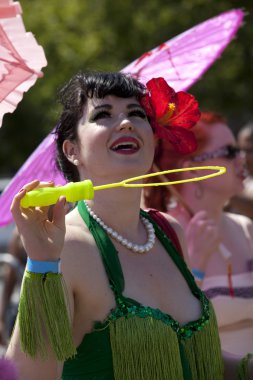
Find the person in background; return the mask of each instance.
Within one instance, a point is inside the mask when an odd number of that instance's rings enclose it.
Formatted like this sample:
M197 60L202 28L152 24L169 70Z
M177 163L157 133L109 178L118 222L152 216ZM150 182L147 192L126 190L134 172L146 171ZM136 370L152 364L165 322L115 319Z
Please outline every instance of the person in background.
M233 212L245 215L252 219L253 219L253 123L249 123L239 131L237 138L239 148L244 152L246 161L246 177L244 181L244 187L243 191L231 198L227 207L227 209Z
M27 257L27 255L25 251L19 234L17 228L14 228L10 241L8 245L8 256L9 262L4 264L3 279L3 283L0 300L0 343L2 346L6 346L10 337L14 324L16 318L19 300L19 293L22 279L25 268ZM5 256L7 254L2 254ZM1 261L1 255L0 258Z
M159 209L176 218L180 223L185 231L191 268L196 280L213 303L217 316L222 348L226 351L242 355L253 352L253 224L250 219L242 215L224 212L223 209L230 198L243 191L245 175L245 157L238 148L236 141L225 119L220 115L210 112L205 112L193 130L198 143L198 149L193 153L183 157L172 153L170 144L164 141L159 141L154 161L155 167L153 171L171 168L182 168L212 165L226 167L227 171L224 175L204 181L181 184L173 187L161 188L145 188L144 195L144 203L146 207ZM209 173L203 170L198 170L172 175L168 179L173 180L186 179L203 175Z

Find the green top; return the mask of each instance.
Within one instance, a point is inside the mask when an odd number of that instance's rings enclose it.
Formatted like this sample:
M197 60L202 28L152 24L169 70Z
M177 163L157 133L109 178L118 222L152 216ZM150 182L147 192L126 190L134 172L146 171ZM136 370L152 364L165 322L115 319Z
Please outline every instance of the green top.
M93 331L85 336L82 342L77 349L77 355L72 359L67 360L64 365L62 380L145 380L150 379L155 380L182 379L186 380L209 379L223 380L223 365L216 321L212 306L206 297L197 286L191 273L167 236L145 211L141 211L141 215L149 219L154 226L156 235L183 275L195 297L199 299L202 309L201 317L197 320L181 325L169 315L160 310L145 306L134 300L123 295L124 287L124 278L117 252L111 240L95 220L88 213L84 203L79 201L78 206L79 212L94 237L102 258L111 288L114 293L117 307L111 311L105 321L95 322Z

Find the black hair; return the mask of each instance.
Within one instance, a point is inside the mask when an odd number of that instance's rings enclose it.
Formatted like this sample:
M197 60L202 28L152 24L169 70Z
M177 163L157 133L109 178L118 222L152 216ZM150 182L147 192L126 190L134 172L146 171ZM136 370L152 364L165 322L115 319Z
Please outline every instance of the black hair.
M77 129L78 123L83 115L84 109L88 99L94 97L99 98L103 98L108 95L112 95L123 98L135 97L138 99L145 95L146 91L146 87L138 81L129 75L118 72L80 72L71 78L69 82L65 84L59 93L59 102L62 104L63 108L62 112L55 130L55 139L57 151L56 163L58 168L67 180L75 182L80 180L79 174L77 168L66 157L62 148L63 142L67 139L73 141L77 140Z

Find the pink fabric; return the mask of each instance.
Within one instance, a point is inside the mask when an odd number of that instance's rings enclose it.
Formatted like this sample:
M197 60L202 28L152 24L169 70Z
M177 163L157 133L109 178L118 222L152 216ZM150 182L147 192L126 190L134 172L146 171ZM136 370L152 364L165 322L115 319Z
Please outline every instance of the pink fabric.
M22 100L23 94L26 91L34 84L38 77L42 77L41 68L47 65L45 55L42 47L38 45L33 35L25 30L22 19L20 15L22 11L19 2L0 0L0 127L5 113L12 112L16 109L17 104Z
M149 52L145 53L139 58L122 70L122 72L129 73L138 77L140 81L145 83L153 77L164 77L168 82L176 91L185 90L195 83L220 55L235 35L238 29L242 23L244 14L241 10L237 9L223 13L196 26L174 38L162 44ZM53 180L57 183L62 183L63 180L60 174L55 170L53 157L54 147L53 137L49 135L27 160L12 180L10 184L0 198L0 225L5 225L12 222L12 218L9 208L14 195L24 184L34 179ZM35 75L29 79L35 81L37 77ZM9 52L3 51L2 54L10 54ZM17 104L14 96L13 103ZM0 104L0 114L1 112L2 102ZM0 73L2 72L0 65Z
M220 56L223 51L235 35L243 20L244 15L243 11L238 9L225 12L198 25L177 36L146 53L123 69L122 72L134 74L141 82L145 83L153 77L163 77L175 91L186 90L196 82Z
M24 164L17 173L14 178L10 183L0 198L0 226L3 226L11 222L12 222L12 216L10 212L10 208L11 202L14 196L22 187L26 183L34 179L42 180L46 181L53 180L57 184L62 184L67 183L55 166L55 155L54 134L49 134L42 142Z
M11 2L2 0L0 4L0 17L3 18L7 18L14 17L18 14L22 14L22 10L20 4L17 2L16 2L12 4L9 3Z

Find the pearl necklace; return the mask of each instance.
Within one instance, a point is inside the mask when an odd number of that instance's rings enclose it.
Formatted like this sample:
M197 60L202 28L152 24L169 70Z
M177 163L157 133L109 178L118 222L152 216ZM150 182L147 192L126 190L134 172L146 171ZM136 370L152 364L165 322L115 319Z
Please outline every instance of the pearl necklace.
M114 239L118 242L122 244L122 245L136 253L145 253L151 250L153 247L155 243L155 234L153 225L146 218L142 216L140 216L142 222L147 232L148 237L147 242L146 244L141 245L132 243L103 222L91 209L86 202L84 202L88 212L91 217Z

